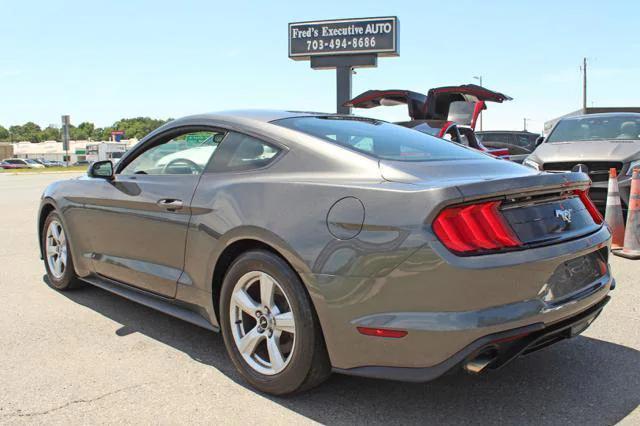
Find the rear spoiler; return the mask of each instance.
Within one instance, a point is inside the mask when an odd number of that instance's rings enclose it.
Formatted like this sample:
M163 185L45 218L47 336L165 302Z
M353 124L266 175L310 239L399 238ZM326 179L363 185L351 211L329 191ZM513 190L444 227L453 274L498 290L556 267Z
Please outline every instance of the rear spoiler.
M465 201L481 198L485 198L494 194L499 196L520 195L525 195L533 193L541 193L550 192L556 190L588 189L591 185L591 181L587 174L576 172L568 173L543 173L515 178L511 178L499 179L490 181L491 191L487 192L487 186L488 182L476 182L457 186Z

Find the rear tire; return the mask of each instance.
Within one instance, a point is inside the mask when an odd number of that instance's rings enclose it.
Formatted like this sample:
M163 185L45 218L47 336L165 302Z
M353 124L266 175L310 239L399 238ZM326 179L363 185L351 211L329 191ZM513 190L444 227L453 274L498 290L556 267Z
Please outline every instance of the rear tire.
M49 286L57 290L64 291L74 289L79 287L83 284L76 276L67 234L60 216L56 211L51 211L47 217L44 224L41 236L45 267L47 274L47 282Z
M331 369L320 326L308 295L299 277L283 259L269 251L255 250L240 255L233 263L224 278L221 291L220 306L221 327L227 351L236 368L249 383L260 391L274 395L292 394L317 386L330 375Z

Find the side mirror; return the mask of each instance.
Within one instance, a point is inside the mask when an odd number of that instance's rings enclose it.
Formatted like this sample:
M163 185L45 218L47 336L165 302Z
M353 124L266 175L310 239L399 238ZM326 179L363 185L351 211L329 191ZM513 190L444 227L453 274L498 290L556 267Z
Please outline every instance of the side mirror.
M541 144L543 143L545 138L542 136L540 136L536 138L535 145L537 147Z
M97 178L101 178L111 180L114 178L114 171L113 164L109 159L104 161L98 161L90 165L87 173L89 177Z

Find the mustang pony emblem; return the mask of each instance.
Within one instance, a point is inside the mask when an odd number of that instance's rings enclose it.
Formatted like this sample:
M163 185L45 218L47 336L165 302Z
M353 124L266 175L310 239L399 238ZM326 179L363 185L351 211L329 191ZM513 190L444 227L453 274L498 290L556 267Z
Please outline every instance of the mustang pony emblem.
M567 223L571 223L572 210L570 209L556 209L555 212L555 216L558 218L562 219L563 221Z

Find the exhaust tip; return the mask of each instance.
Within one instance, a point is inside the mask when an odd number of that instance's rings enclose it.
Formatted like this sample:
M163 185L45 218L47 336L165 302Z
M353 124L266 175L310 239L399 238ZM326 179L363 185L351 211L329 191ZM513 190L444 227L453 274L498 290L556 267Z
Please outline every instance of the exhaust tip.
M482 353L476 357L469 361L465 363L463 367L466 372L473 374L479 374L489 365L496 359L496 355L493 351L489 352Z

